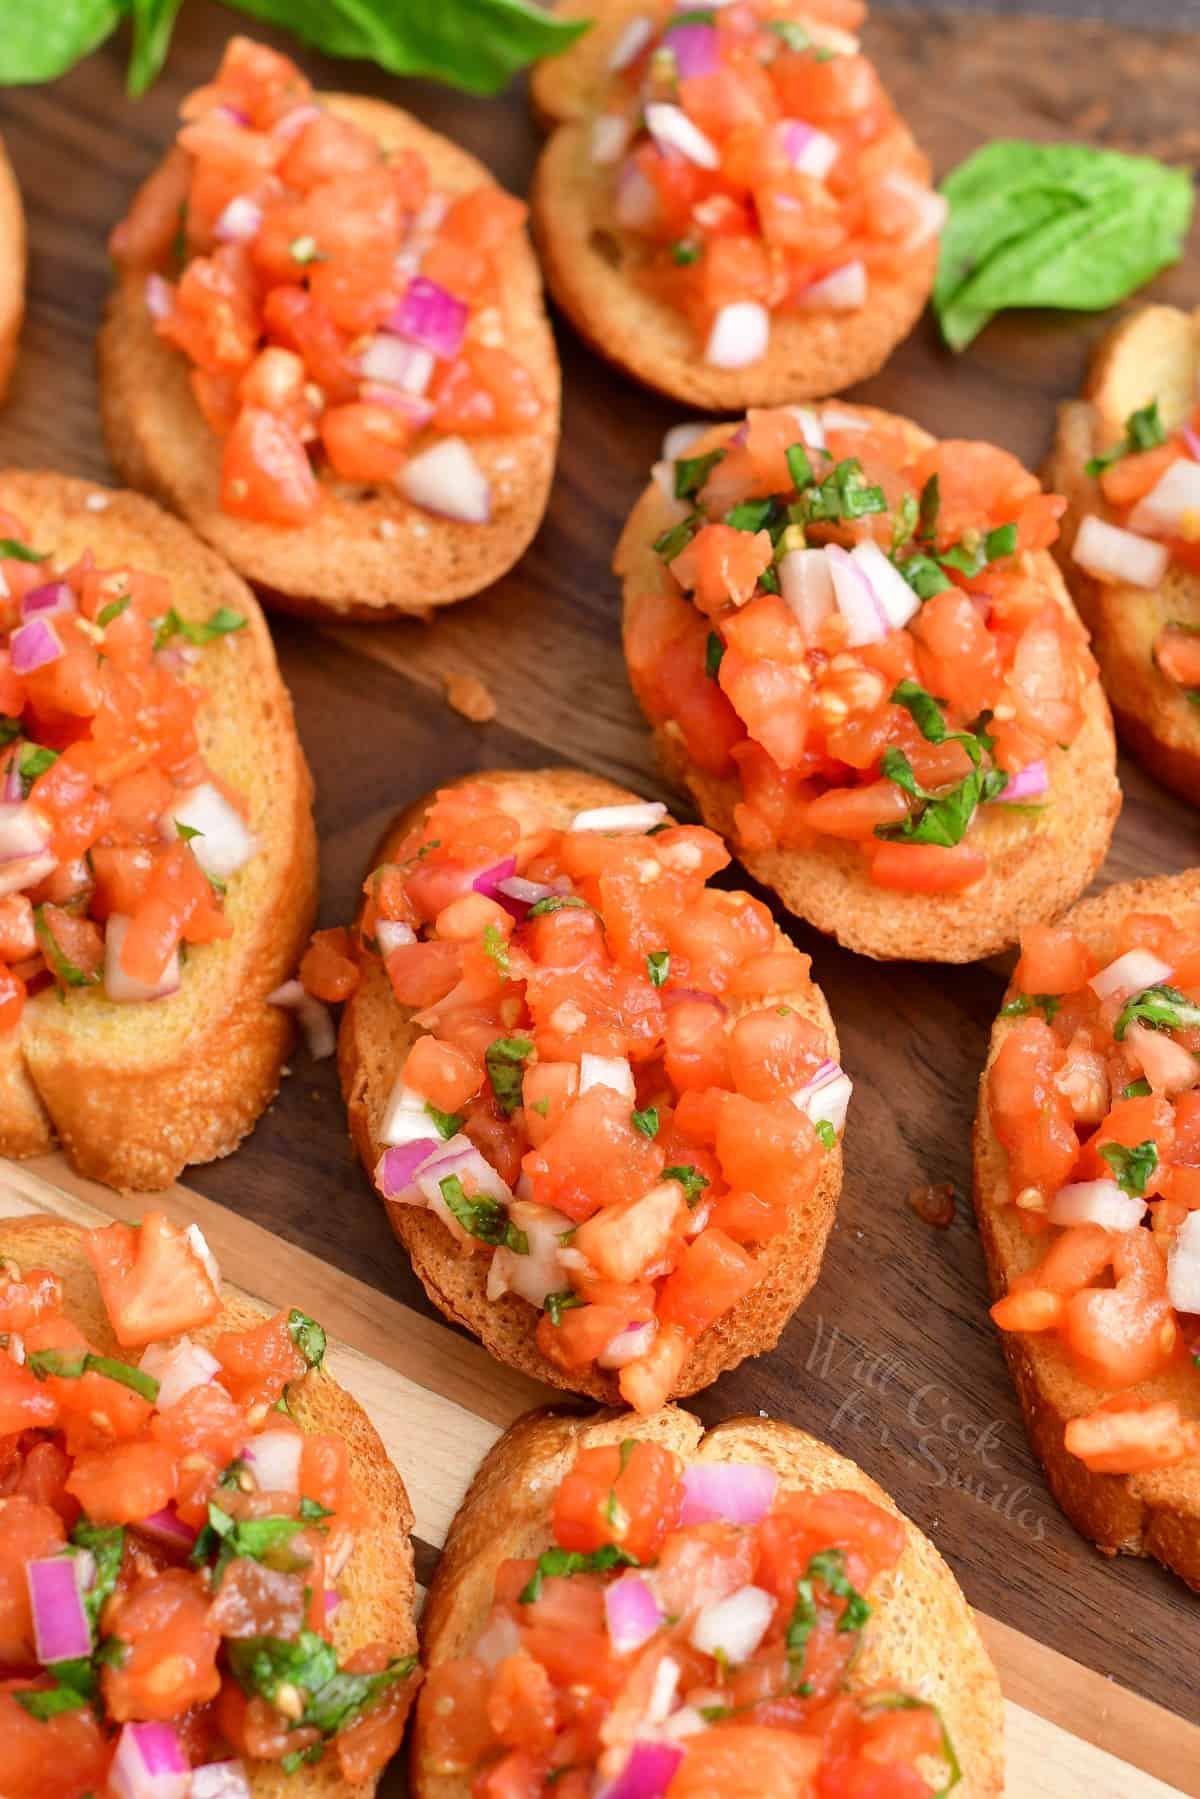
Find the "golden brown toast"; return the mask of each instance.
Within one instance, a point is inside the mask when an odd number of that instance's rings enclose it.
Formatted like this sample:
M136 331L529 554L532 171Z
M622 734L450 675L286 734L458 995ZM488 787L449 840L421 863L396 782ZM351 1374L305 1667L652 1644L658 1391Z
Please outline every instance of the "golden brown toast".
M441 1220L423 1208L381 1201L431 1300L447 1317L471 1331L497 1359L554 1385L611 1403L619 1402L617 1376L595 1369L567 1372L543 1357L534 1337L540 1312L513 1293L491 1302L486 1298L487 1258L461 1254ZM699 1338L681 1372L677 1393L690 1394L711 1384L722 1372L774 1346L785 1324L816 1282L841 1187L842 1163L840 1143L822 1159L820 1179L812 1191L794 1204L788 1230L763 1247L767 1275L728 1314ZM367 958L358 989L345 1007L339 1037L339 1066L353 1140L369 1176L382 1151L377 1132L389 1092L418 1029L395 997L381 961ZM580 810L631 801L638 797L599 777L576 770L483 774L472 779L517 785L561 828ZM810 981L803 991L778 996L823 1030L831 1059L838 1057L836 1032L821 990ZM423 813L429 800L420 800L395 819L370 866L385 860ZM780 932L779 948L791 947Z
M34 545L53 552L48 568L67 566L90 548L100 567L130 563L170 580L174 606L185 619L205 620L222 604L244 615L245 627L202 648L187 677L207 690L196 717L201 749L214 773L244 798L260 851L229 880L225 907L235 926L232 938L196 949L185 963L179 992L151 1003L113 1004L97 989L78 990L61 1000L53 987L28 1000L19 1028L0 1037L0 1155L44 1154L58 1140L80 1172L115 1187L163 1188L187 1166L232 1152L274 1096L292 1038L292 1020L266 998L292 972L311 927L316 900L316 843L311 811L312 785L263 615L246 584L186 528L143 497L48 473L0 472L0 507L21 519Z
M725 412L833 394L875 373L916 324L931 290L937 263L936 239L912 251L900 275L872 273L867 305L856 312L773 313L768 355L746 369L719 369L704 363L691 322L680 312L650 295L636 282L637 248L634 238L616 227L605 199L612 182L612 168L595 166L589 157L590 123L605 91L608 59L626 24L646 10L639 0L605 0L604 5L568 0L556 9L566 17L593 16L598 22L565 52L538 65L530 82L534 111L551 132L538 164L531 192L533 222L548 287L577 330L600 353L645 384L690 405ZM889 168L925 182L930 180L929 163L899 119L890 139Z
M486 526L440 517L408 503L397 489L357 487L323 474L324 504L314 523L292 529L231 517L219 505L221 442L202 418L190 390L187 358L157 336L144 303L144 272L124 272L113 292L98 342L102 423L110 455L123 479L167 504L264 592L270 604L307 615L374 620L421 614L481 590L513 567L538 529L548 499L558 440L561 385L557 357L542 301L540 273L526 234L519 230L496 253L504 343L530 372L545 407L535 426L526 431L471 439L471 449L492 488L492 515ZM329 93L319 97L331 110L362 125L390 147L415 149L425 158L437 187L454 196L492 178L475 158L399 109L378 100Z
M304 1431L334 1433L346 1442L353 1479L365 1513L352 1554L337 1582L344 1601L331 1621L332 1640L341 1660L369 1644L386 1643L397 1656L413 1653L417 1648L414 1622L415 1578L410 1535L414 1517L404 1485L372 1423L357 1402L323 1368L311 1371L288 1394L292 1413ZM81 1229L63 1220L44 1218L0 1219L0 1258L11 1258L22 1268L49 1268L63 1281L66 1312L99 1353L126 1359L109 1325L93 1271L80 1246ZM253 1799L286 1799L299 1793L306 1799L369 1799L378 1781L351 1784L338 1775L334 1756L286 1775L277 1764L251 1764L248 1771ZM221 1313L209 1324L188 1333L192 1340L208 1346L221 1331L247 1329L269 1314L244 1296L226 1293Z
M1003 1347L1018 1392L1030 1441L1045 1469L1053 1493L1072 1522L1106 1554L1125 1553L1154 1556L1200 1589L1200 1458L1163 1470L1132 1476L1094 1474L1064 1447L1064 1432L1069 1419L1092 1411L1107 1394L1080 1377L1070 1356L1052 1332L1020 1334L1001 1332ZM1007 1157L991 1129L984 1069L974 1130L974 1195L993 1299L1004 1296L1014 1279L1039 1261L1044 1246L1024 1232L1017 1209L1008 1203ZM1060 922L1089 943L1101 967L1113 959L1116 930L1127 912L1176 913L1200 907L1200 871L1117 884L1075 906ZM1186 1357L1162 1375L1128 1390L1130 1397L1175 1400L1186 1418L1200 1411L1200 1373ZM991 1065L1014 1021L999 1017L993 1029L987 1068Z
M1011 947L1025 924L1050 917L1078 898L1104 860L1121 803L1110 714L1100 682L1093 680L1085 697L1085 723L1071 748L1047 758L1050 782L1048 810L1037 814L1007 814L997 807L981 814L972 827L971 841L989 857L989 873L973 887L954 895L899 894L876 886L854 845L830 839L808 849L737 850L743 865L793 912L854 951L878 959L969 962ZM614 554L614 570L623 582L625 632L636 629L639 605L663 580L663 565L652 543L678 516L653 482L633 507ZM738 779L710 776L690 765L678 729L669 722L653 733L659 760L676 785L688 793L706 823L735 843L734 808L742 796ZM1033 553L1037 581L1070 614L1074 609L1054 562L1047 552ZM688 448L692 457L728 439L736 426L718 427ZM839 405L838 411L895 423L895 416L871 407ZM910 420L899 420L917 449L935 440Z
M1191 314L1163 304L1139 308L1108 333L1098 346L1081 399L1060 405L1056 437L1044 471L1047 484L1067 497L1069 506L1055 551L1073 597L1090 632L1119 733L1154 776L1195 804L1200 804L1200 710L1157 666L1152 652L1160 631L1170 621L1200 628L1200 574L1173 561L1156 589L1098 581L1072 560L1071 549L1084 516L1108 516L1098 483L1085 472L1086 461L1121 435L1129 415L1157 398L1163 424L1169 433L1185 421L1194 406L1200 366L1200 308Z
M16 357L18 340L24 313L26 273L26 229L21 197L14 173L3 144L0 139L0 402L5 398Z
M496 1567L506 1558L538 1555L550 1542L549 1506L556 1488L580 1448L634 1437L660 1442L687 1462L757 1461L774 1467L787 1487L813 1491L850 1488L897 1517L901 1515L892 1500L855 1464L794 1426L754 1416L729 1419L706 1433L697 1418L670 1405L651 1417L544 1410L528 1414L511 1428L485 1459L451 1527L420 1624L423 1659L428 1669L468 1651L491 1606ZM938 1550L907 1519L908 1543L898 1567L871 1587L872 1616L864 1631L862 1653L854 1668L854 1685L911 1691L938 1706L962 1766L962 1799L998 1799L1003 1789L1003 1719L1000 1687L968 1605ZM423 1771L423 1721L419 1709L413 1736L411 1776L414 1799L467 1799L468 1781Z

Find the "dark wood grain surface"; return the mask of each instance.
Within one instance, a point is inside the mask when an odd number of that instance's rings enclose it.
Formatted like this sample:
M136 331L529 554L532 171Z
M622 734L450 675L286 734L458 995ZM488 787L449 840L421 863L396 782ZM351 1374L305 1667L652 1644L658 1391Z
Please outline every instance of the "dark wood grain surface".
M800 929L835 1013L857 1094L850 1115L844 1200L821 1282L773 1355L728 1376L696 1402L706 1420L758 1407L809 1427L861 1461L942 1546L975 1604L1193 1719L1200 1713L1192 1656L1197 1600L1153 1565L1103 1561L1061 1518L1027 1449L986 1305L982 1261L967 1198L974 1086L1003 979L997 968L876 967ZM275 638L314 773L323 850L323 921L347 919L368 853L394 807L440 782L476 768L579 762L660 795L621 660L610 547L675 411L598 363L562 327L566 419L560 470L546 523L522 565L494 589L425 626L323 630L280 618ZM0 120L28 202L32 241L31 311L12 400L0 421L0 450L7 461L108 478L96 417L92 343L108 280L104 238L136 183L169 140L179 94L208 75L234 17L188 0L168 76L140 106L125 101L116 47L52 88L0 95ZM876 19L868 37L887 79L941 173L988 135L1090 138L1189 161L1200 156L1195 74L1200 43L1072 20L935 17L905 10ZM298 1060L275 1105L238 1155L188 1177L203 1192L412 1304L427 1305L349 1150L333 1068ZM927 321L861 397L915 416L942 435L988 435L1036 464L1048 442L1055 401L1073 391L1104 318L1026 315L999 321L957 362L943 354ZM311 59L318 84L382 93L469 145L514 189L523 192L538 144L519 95L491 104ZM1125 808L1103 880L1184 867L1197 860L1196 815L1125 763ZM452 670L481 672L500 702L495 723L475 728L446 708L441 678ZM953 1226L935 1232L909 1209L912 1189L945 1181L960 1197ZM1200 263L1193 259L1155 284L1162 298L1200 302Z

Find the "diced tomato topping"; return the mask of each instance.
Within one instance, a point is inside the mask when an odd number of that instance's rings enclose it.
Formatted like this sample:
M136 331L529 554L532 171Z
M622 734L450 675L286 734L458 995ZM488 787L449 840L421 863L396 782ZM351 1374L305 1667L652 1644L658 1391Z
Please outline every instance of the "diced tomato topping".
M220 1294L189 1236L160 1213L148 1213L139 1228L118 1222L86 1236L85 1248L97 1276L108 1315L119 1341L127 1347L144 1345L158 1338L193 1329L214 1317L220 1306Z

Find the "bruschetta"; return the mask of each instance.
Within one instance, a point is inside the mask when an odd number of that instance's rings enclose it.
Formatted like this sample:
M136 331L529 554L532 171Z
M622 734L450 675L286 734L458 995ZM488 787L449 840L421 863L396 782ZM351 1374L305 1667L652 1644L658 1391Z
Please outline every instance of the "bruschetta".
M1119 732L1134 753L1156 777L1194 803L1200 805L1200 442L1197 382L1200 372L1200 314L1156 304L1134 311L1101 341L1082 399L1063 404L1045 478L1070 502L1055 553L1091 637Z
M975 1197L998 1323L1032 1443L1064 1512L1101 1550L1155 1556L1200 1589L1200 978L1200 878L1193 872L1117 885L1075 907L1058 926L1035 926L1023 936L1021 958L993 1034L975 1127Z
M417 1707L411 1773L414 1799L453 1799L516 1792L546 1799L584 1799L599 1791L619 1799L843 1799L868 1793L918 1799L954 1792L966 1799L997 1799L1004 1787L1000 1688L967 1603L937 1550L860 1468L797 1428L760 1417L730 1419L705 1434L697 1418L671 1406L652 1417L537 1412L518 1422L485 1460L451 1529L423 1614L421 1633L427 1676Z
M26 276L26 228L20 193L14 173L3 144L0 139L0 402L6 397L16 357L18 340L24 313Z
M111 242L119 274L99 343L102 418L111 455L123 478L169 505L282 607L372 620L417 613L479 591L514 565L537 529L547 502L558 437L560 376L521 203L504 192L475 159L394 106L360 96L316 95L290 60L244 38L232 39L213 83L186 99L178 142L142 188Z
M165 1188L186 1165L229 1153L254 1124L274 1094L292 1037L292 1021L268 996L292 973L312 923L317 877L310 780L263 616L247 586L187 529L144 498L49 473L0 473L0 1010L0 1154L27 1157L60 1143L80 1172L116 1187Z
M810 977L810 961L780 934L760 900L706 885L730 857L710 830L673 825L665 809L578 770L488 774L413 805L394 822L373 862L358 930L362 976L342 1018L338 1054L353 1139L430 1299L503 1361L559 1386L649 1411L771 1346L816 1279L841 1184L840 1134L850 1093L827 1004Z
M417 1683L411 1509L401 1480L361 1407L324 1371L325 1332L298 1308L269 1315L238 1295L221 1296L218 1270L202 1234L155 1214L89 1231L49 1218L0 1221L0 1788L8 1799L78 1799L89 1791L172 1799L283 1799L286 1794L365 1799L399 1744Z
M895 110L854 34L866 11L860 0L814 0L806 7L753 0L724 11L680 12L661 0L570 0L565 11L598 16L595 27L534 75L534 104L552 129L535 174L531 206L549 290L584 338L612 362L650 386L687 403L726 412L834 393L874 373L915 325L932 288L946 203L931 187L929 164Z
M1120 803L1111 720L1083 630L1048 550L1065 502L1045 492L1011 454L988 444L936 440L910 421L865 406L752 410L743 424L676 436L621 534L614 566L624 585L624 646L634 689L654 730L661 761L713 829L734 841L741 861L795 913L866 956L952 962L975 960L1014 943L1022 924L1054 915L1083 891L1105 856Z

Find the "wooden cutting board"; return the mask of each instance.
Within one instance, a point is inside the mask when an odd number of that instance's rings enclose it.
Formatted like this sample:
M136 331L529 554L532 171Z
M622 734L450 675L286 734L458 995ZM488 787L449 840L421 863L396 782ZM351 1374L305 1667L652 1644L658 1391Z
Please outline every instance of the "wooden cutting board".
M969 1134L977 1075L1003 983L999 969L874 966L799 928L833 1009L856 1092L848 1126L846 1191L820 1283L771 1356L742 1367L692 1402L705 1421L759 1408L808 1427L863 1464L934 1537L991 1627L1014 1711L1018 1794L1154 1791L1102 1755L1131 1756L1143 1775L1200 1795L1195 1733L1130 1697L1135 1692L1196 1724L1195 1597L1154 1565L1101 1559L1062 1519L1029 1452L986 1306L983 1266L969 1204ZM683 415L602 365L561 326L565 397L562 457L547 519L523 564L489 592L424 625L326 630L280 618L274 638L315 776L323 861L322 923L346 920L370 852L393 809L440 782L477 768L577 762L664 798L620 658L611 547L667 428ZM267 1298L326 1297L329 1326L404 1381L354 1363L351 1376L374 1379L420 1513L426 1572L452 1503L492 1434L535 1394L435 1320L348 1147L333 1067L298 1057L276 1103L237 1155L188 1176L193 1199L235 1279ZM30 315L13 393L0 419L0 456L110 480L96 419L92 342L108 283L105 235L169 140L180 95L208 77L239 16L205 0L187 0L167 76L138 106L124 97L122 43L51 88L0 92L0 123L27 200L32 248ZM1085 138L1185 161L1200 154L1194 95L1198 37L1150 36L1077 20L935 16L905 9L872 22L868 47L941 174L989 135ZM991 436L1035 465L1047 448L1055 402L1074 391L1103 318L1018 314L997 322L957 361L942 351L927 320L861 395L952 436ZM479 153L514 191L524 192L538 143L519 93L486 103L362 67L306 57L317 85L379 94L409 108ZM1125 762L1125 809L1102 881L1186 867L1197 860L1196 815ZM499 702L495 723L475 728L445 706L444 675L481 673ZM913 1188L946 1181L960 1196L954 1224L935 1233L907 1205ZM1194 254L1152 290L1183 305L1200 303L1200 262ZM12 1174L29 1198L81 1189L52 1164Z
M415 1513L416 1570L423 1589L473 1470L502 1429L533 1403L564 1397L493 1363L476 1345L223 1208L179 1186L159 1201L174 1218L199 1222L228 1282L272 1310L298 1303L318 1318L330 1335L329 1368L368 1410L406 1483ZM983 1614L979 1619L1006 1693L1007 1789L1008 1799L1061 1799L1086 1793L1089 1799L1164 1799L1200 1791L1200 1729ZM89 1226L128 1214L129 1200L66 1173L56 1157L25 1164L0 1163L0 1218L46 1212ZM389 1774L384 1795L404 1792L402 1770Z

